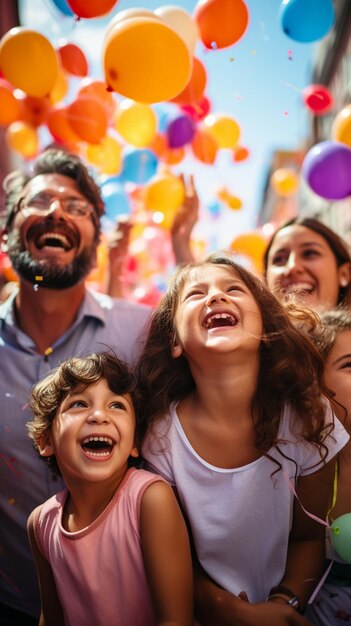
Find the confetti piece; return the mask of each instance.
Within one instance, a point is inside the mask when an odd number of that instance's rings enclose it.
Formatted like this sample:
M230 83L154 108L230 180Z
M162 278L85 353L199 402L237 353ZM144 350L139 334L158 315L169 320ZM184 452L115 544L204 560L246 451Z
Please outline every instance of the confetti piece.
M29 403L25 403L21 408L21 410L27 410L25 409L29 408Z
M21 473L16 470L16 469L12 467L11 462L9 462L1 453L0 456L0 460L1 458L8 467L14 474L17 478L21 477Z
M52 347L49 347L44 351L44 355L47 356L51 354L52 352L53 354L53 349Z
M234 57L230 57L229 61L230 59L230 62L232 62L236 59Z
M39 282L42 281L43 281L43 276L35 276L35 280Z
M38 291L38 284L34 284L33 286L33 290L36 291Z
M8 498L8 504L13 505L15 503L15 499L13 498Z
M288 116L289 115L288 111L285 111L284 114L284 116Z

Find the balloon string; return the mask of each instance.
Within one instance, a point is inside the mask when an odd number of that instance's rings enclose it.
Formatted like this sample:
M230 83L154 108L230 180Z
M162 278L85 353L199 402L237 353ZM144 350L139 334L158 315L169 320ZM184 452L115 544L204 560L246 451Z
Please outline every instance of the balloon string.
M300 93L303 93L304 89L299 88L288 82L284 81L280 81L281 84L289 87ZM322 95L317 92L316 92L312 94L314 95L313 96L321 100L323 100L323 95Z
M287 470L283 470L283 475L288 484L290 489L299 503L302 509L306 515L315 521L325 526L328 530L329 536L331 533L331 527L328 522L322 519L306 510L301 501L286 471ZM331 569L335 559L332 559L326 570L317 585L309 599L308 604L312 603L323 585ZM334 487L333 500L334 503L334 497L336 500L335 489Z

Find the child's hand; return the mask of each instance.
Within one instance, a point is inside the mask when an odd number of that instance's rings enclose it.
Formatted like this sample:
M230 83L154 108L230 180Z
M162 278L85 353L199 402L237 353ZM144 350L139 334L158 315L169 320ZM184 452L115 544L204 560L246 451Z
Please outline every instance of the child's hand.
M186 184L183 174L179 176L184 186L185 194L185 198L183 203L176 212L171 230L171 238L176 261L177 263L186 262L192 262L194 259L190 247L190 237L193 229L198 220L199 214L199 199L195 187L192 174Z

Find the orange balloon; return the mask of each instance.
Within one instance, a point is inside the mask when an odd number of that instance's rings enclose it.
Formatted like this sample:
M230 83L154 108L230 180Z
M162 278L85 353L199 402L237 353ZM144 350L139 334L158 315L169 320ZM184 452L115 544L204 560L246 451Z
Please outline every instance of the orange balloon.
M20 154L25 158L33 158L38 153L39 147L39 140L36 129L28 123L20 121L16 121L9 125L6 131L6 138L9 148Z
M206 70L202 62L197 58L193 56L193 63L191 76L189 82L183 91L175 97L172 101L182 105L194 104L200 101L204 93L207 82L207 75Z
M107 113L108 119L111 119L113 115L117 105L114 95L109 91L107 87L105 82L98 80L94 80L90 78L87 78L82 81L78 91L78 97L85 96L95 99L101 103L104 107Z
M247 6L243 0L201 0L197 5L195 9L194 18L198 26L200 34L200 38L206 47L210 49L217 49L229 47L238 41L244 34L247 28L248 24L249 15Z
M214 137L209 133L207 129L201 127L197 129L194 137L191 144L192 150L197 159L207 164L214 164L217 154L219 148L218 143Z
M75 76L79 76L83 77L87 75L88 71L88 63L84 53L76 44L70 43L66 43L58 47L58 52L61 63L64 70L70 74Z
M0 125L7 126L19 118L20 109L20 105L13 92L12 86L4 80L0 79Z
M235 162L238 162L243 161L249 158L250 154L249 150L245 147L243 146L237 146L234 150L233 154L233 158Z
M38 32L22 27L16 27L7 32L2 38L0 42L0 69L7 80L16 87L22 90L29 95L36 97L43 97L49 94L55 83L58 71L58 59L55 51L48 39Z
M139 102L149 104L171 99L181 92L189 81L191 73L191 60L189 50L184 42L177 33L157 18L141 17L136 17L124 20L118 23L109 31L105 40L103 52L104 69L106 81L111 89L126 97Z
M49 95L50 104L54 105L61 101L65 97L68 92L68 82L65 73L59 69L55 83Z
M247 257L253 264L253 268L259 272L263 272L263 257L267 243L265 238L260 234L254 231L252 232L244 233L236 237L230 244L230 249L240 255Z
M49 113L47 123L48 128L53 137L58 143L62 143L68 147L75 147L81 140L79 136L74 131L68 121L67 114L67 108L64 106L59 106L52 109Z
M74 131L82 140L92 144L99 143L106 133L108 125L107 115L104 107L100 102L93 98L85 96L80 96L67 107L67 118L69 123Z
M351 147L351 105L349 104L342 109L336 116L332 125L332 137L335 141L339 141Z
M39 126L46 123L51 105L48 97L40 98L29 96L19 90L15 90L15 95L18 100L20 107L19 119L28 123L35 127Z

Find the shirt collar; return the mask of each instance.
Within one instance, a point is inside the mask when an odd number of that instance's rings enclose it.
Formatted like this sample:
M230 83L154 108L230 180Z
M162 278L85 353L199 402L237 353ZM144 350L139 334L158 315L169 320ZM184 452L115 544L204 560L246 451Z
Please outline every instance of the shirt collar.
M85 317L92 317L98 319L102 324L106 325L106 307L103 306L103 300L104 294L98 294L89 289L86 289L84 299L78 313L75 324ZM16 325L14 311L14 303L19 290L18 287L0 306L0 320L4 320L8 324L12 326Z

